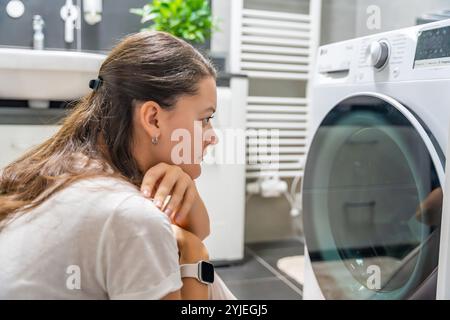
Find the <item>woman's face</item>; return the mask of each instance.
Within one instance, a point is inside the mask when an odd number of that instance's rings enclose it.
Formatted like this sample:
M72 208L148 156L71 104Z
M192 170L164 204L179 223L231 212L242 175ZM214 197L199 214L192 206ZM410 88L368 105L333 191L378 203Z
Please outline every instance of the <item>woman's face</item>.
M150 101L142 104L137 108L135 116L134 145L134 154L140 168L144 173L151 167L161 162L178 165L193 179L197 178L201 172L200 164L208 146L219 142L210 121L216 109L217 102L216 83L214 77L207 77L199 81L197 94L193 96L187 95L179 97L173 109L165 110L155 103ZM152 137L157 137L159 141L155 144L152 143Z

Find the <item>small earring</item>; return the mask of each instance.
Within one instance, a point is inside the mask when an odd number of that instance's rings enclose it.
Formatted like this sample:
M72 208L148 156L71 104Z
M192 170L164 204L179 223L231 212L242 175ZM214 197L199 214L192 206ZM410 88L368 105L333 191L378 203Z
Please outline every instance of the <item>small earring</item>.
M152 144L156 145L158 142L158 137L152 137Z

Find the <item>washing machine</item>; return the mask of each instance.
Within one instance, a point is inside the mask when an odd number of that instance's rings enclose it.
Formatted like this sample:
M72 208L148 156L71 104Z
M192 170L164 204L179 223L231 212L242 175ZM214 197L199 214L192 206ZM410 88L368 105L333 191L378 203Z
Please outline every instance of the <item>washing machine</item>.
M304 299L429 299L448 297L448 260L450 220L445 205L443 209L446 150L448 142L450 115L450 20L393 31L319 47L313 82L309 148L302 185L304 230L306 239Z

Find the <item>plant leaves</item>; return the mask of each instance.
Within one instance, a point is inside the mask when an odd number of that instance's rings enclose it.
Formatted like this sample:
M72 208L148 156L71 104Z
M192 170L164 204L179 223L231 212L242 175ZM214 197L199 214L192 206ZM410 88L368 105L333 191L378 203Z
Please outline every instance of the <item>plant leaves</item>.
M191 42L204 43L211 35L212 31L216 31L218 23L216 19L213 19L208 0L156 0L143 6L143 8L134 8L130 9L130 13L142 16L141 23L152 22L145 30L156 30L165 31Z

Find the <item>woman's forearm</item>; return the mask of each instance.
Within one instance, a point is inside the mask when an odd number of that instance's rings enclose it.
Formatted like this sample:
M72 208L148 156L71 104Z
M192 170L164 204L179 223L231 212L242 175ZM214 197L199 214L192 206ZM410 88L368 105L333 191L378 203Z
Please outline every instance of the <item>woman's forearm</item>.
M181 221L178 225L182 228L193 233L203 241L210 233L210 224L209 215L205 205L202 199L198 197L191 210L187 216L185 220Z
M189 237L185 239L187 239L181 247L180 264L190 264L197 263L202 260L207 261L209 260L209 255L207 249L197 236L192 235ZM204 284L195 278L184 277L186 278L182 278L183 283L183 287L181 289L181 298L184 300L198 299L205 300L209 299L209 289L207 284Z
M209 296L209 292L208 285L202 283L197 280L198 279L192 278L184 278L182 279L183 283L183 287L181 289L181 298L184 300L208 300Z

